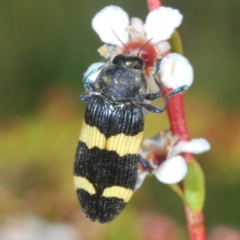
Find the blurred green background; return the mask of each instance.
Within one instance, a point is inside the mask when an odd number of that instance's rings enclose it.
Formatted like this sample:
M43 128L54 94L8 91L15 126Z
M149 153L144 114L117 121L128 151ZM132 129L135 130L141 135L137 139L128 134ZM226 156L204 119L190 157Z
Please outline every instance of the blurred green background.
M152 239L148 233L156 231L154 236L163 235L164 229L171 229L175 236L166 236L162 239L182 239L186 239L185 218L181 201L168 187L158 182L154 177L147 179L143 186L134 196L122 214L110 224L102 226L85 220L76 198L72 182L72 166L85 105L78 100L78 95L83 91L82 76L90 64L102 60L96 50L103 44L91 27L91 18L104 6L113 4L123 7L130 15L145 19L148 12L146 1L134 0L97 1L89 0L74 1L20 0L0 0L0 152L0 215L20 217L28 215L35 215L53 222L66 222L77 227L84 239ZM240 229L240 93L239 69L240 55L240 1L236 0L189 1L165 0L164 5L179 9L184 16L183 22L179 29L182 38L185 55L193 65L195 73L195 83L185 94L186 112L191 138L204 137L210 141L212 148L210 152L196 156L204 170L206 177L206 195L205 214L207 229L209 233L217 226L221 225ZM165 112L160 117L153 114L147 114L145 137L150 137L160 130L168 129L168 124Z

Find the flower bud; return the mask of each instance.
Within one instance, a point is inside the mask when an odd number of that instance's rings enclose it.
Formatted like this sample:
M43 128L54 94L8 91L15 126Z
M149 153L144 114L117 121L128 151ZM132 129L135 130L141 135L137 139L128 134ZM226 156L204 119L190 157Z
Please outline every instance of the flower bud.
M192 66L187 59L183 56L179 54L175 53L171 53L164 57L161 63L160 68L161 80L162 82L166 87L175 89L184 85L190 86L192 84L193 80L193 70Z

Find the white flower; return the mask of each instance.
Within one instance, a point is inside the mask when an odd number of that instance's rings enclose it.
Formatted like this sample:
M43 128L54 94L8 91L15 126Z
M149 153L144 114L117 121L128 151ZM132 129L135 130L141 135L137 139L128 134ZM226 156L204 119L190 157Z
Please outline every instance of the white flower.
M200 154L210 150L211 147L209 143L206 139L202 138L198 138L200 139L193 139L189 141L181 141L175 145L177 146L174 147L174 151L179 153L182 152L189 152L195 154Z
M129 24L129 18L127 14L124 10L117 6L107 6L97 13L92 20L92 26L95 31L99 36L102 41L109 44L118 45L122 45L122 44L116 37L113 32L113 30L116 34L116 35L120 37L123 42L126 42L128 39L128 35L126 31L126 29Z
M192 84L193 80L193 70L192 66L187 59L183 56L179 54L175 53L172 53L165 56L162 61L160 67L161 80L164 85L169 88L174 88L174 89L184 85L187 85L188 87Z
M155 175L158 180L166 184L174 184L180 182L185 176L187 172L187 165L184 158L178 154L185 152L187 152L195 154L199 154L207 151L210 149L210 145L207 140L201 138L197 139L193 139L190 141L179 141L178 143L179 138L171 135L170 131L161 132L161 133L150 139L145 139L143 143L148 150L144 151L140 150L140 154L144 159L148 160L150 165L153 169L152 173ZM145 178L148 174L148 172L139 170L138 173L137 183L134 190L137 190L141 186ZM153 159L155 154L166 151L166 159L159 164Z
M103 42L114 45L121 46L122 44L113 33L113 30L123 43L126 43L133 36L126 31L129 27L133 29L132 34L135 30L137 34L141 34L143 38L148 40L152 38L152 42L155 43L165 40L168 40L171 36L176 27L180 25L183 17L179 11L168 7L163 7L163 6L156 10L151 12L147 16L146 21L144 26L140 19L136 18L132 18L130 26L130 20L127 13L121 8L117 6L107 6L97 13L94 17L92 21L92 26Z
M183 17L181 13L177 10L169 7L161 7L149 13L146 19L146 22L144 26L145 31L148 39L153 38L153 42L155 43L160 41L165 40L170 38L175 28L176 28L181 24Z
M167 184L173 184L178 182L182 180L185 176L187 172L187 165L183 157L179 155L175 156L174 156L166 160L156 169L155 174L156 178L160 181Z

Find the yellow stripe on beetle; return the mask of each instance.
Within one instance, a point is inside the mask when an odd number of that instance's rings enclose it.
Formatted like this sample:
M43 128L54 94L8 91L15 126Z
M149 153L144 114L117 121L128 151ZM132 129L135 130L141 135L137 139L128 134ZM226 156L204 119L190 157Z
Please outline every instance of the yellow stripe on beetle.
M74 176L74 185L76 190L79 189L80 189L84 190L90 194L95 194L96 192L96 191L92 183L89 182L86 178L79 176Z
M121 199L126 203L129 201L133 193L134 192L130 189L125 188L120 186L114 186L106 188L105 188L103 193L102 196L108 198L113 197Z
M134 136L128 136L122 133L112 137L108 138L106 148L109 151L116 151L119 156L123 156L127 154L139 154L139 150L141 141L142 140L143 132L141 132Z
M102 150L105 149L109 151L116 151L119 156L123 156L127 154L139 154L139 149L143 134L143 132L138 133L137 135L131 136L126 135L123 133L118 134L114 136L109 137L108 139L99 131L97 127L88 125L84 121L82 128L82 130L80 134L79 140L83 142L87 145L88 149L92 149L93 147L97 147Z
M97 127L93 126L91 126L85 123L85 121L84 120L82 127L82 129L80 135L79 140L85 143L89 149L94 148L92 147L97 147L100 149L104 149L106 145L106 139L104 135L99 131Z

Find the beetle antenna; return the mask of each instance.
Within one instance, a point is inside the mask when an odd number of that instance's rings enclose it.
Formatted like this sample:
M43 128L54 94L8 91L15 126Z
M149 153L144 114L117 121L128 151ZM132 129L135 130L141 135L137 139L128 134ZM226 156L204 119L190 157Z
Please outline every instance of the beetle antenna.
M154 38L152 38L148 40L139 50L137 54L137 57L139 57L141 50Z
M129 50L123 42L118 36L113 29L111 29L113 33L116 37L122 44L125 48L127 51L129 55L130 53L130 51Z

